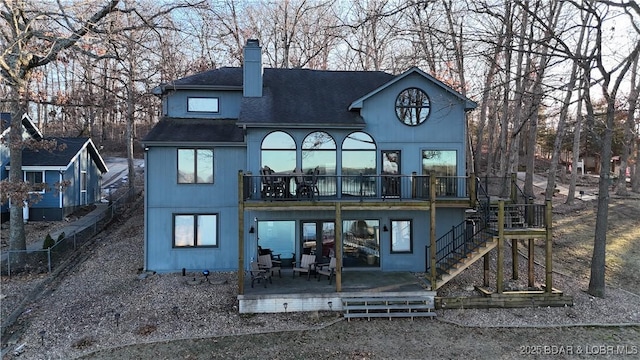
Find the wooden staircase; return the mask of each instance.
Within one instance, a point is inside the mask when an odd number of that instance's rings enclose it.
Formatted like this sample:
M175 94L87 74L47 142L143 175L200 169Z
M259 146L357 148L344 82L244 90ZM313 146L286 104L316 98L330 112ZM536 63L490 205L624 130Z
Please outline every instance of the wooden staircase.
M497 236L491 236L489 240L481 244L467 254L458 253L454 253L448 260L449 263L446 270L439 265L437 269L438 274L435 289L439 288L455 277L478 260L480 259L490 251L497 246L498 240Z
M426 294L423 296L395 294L390 294L380 293L378 294L368 294L364 296L343 297L342 300L344 313L344 317L349 320L352 318L367 318L369 321L372 318L405 318L424 317L432 317L436 315L433 311L435 307L434 296Z

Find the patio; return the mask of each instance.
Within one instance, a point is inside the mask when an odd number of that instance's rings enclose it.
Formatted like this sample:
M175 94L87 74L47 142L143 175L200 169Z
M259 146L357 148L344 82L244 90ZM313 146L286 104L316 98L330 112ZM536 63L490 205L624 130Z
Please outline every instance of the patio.
M423 282L410 272L382 272L378 270L342 270L342 292L336 292L336 282L334 277L330 286L327 276L322 276L320 280L312 275L308 281L306 275L293 277L292 269L282 269L282 277L272 277L272 283L267 283L266 289L263 283L255 283L252 289L250 276L245 277L244 294L238 296L240 313L265 313L307 311L342 311L342 298L364 297L375 295L417 297L435 298L435 292L425 290Z

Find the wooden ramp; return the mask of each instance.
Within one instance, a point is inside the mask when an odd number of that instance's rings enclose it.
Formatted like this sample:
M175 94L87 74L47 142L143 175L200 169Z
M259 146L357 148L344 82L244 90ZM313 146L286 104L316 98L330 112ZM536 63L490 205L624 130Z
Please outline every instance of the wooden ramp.
M378 294L370 294L366 296L352 297L342 297L343 316L349 320L352 318L367 318L369 321L372 318L387 318L390 320L393 318L405 318L424 317L431 317L435 316L434 309L434 296L427 294L423 296L416 296L392 295L382 293Z

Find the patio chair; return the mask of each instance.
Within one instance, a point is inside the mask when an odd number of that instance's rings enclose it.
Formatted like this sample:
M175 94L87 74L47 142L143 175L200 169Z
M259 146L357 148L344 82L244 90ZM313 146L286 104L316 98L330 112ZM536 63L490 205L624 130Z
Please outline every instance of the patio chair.
M262 191L263 197L278 198L285 197L286 187L284 180L280 176L276 175L274 170L267 166L266 166L260 170L263 186Z
M312 198L317 195L319 197L319 190L317 185L319 173L319 167L317 167L310 171L308 175L302 177L298 176L295 177L297 189L296 194L299 197L305 197ZM300 183L300 177L302 181Z
M271 273L266 270L260 269L258 263L254 261L253 260L250 264L251 285L252 289L254 287L254 283L256 280L259 284L261 280L264 280L264 288L268 287L266 283L268 279L271 284L272 282L271 277Z
M300 262L299 267L296 261L295 263L294 261L293 274L294 279L296 272L302 275L302 273L307 273L307 280L311 279L310 278L311 272L316 270L315 255L303 254Z
M258 260L258 265L261 270L265 270L269 272L272 277L277 270L279 277L281 277L281 262L273 259L272 258L271 254L266 254L264 255L259 255Z
M335 257L331 257L329 263L321 264L317 264L316 273L319 275L323 275L328 276L329 282L330 285L335 272L336 266L336 259ZM321 277L322 276L318 276L318 281L320 281Z

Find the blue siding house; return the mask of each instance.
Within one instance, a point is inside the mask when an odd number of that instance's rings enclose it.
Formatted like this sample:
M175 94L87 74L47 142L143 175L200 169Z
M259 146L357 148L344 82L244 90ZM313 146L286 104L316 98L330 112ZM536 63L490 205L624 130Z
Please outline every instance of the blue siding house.
M249 40L244 50L244 67L215 69L160 85L152 91L162 99L162 118L144 139L146 168L144 266L146 270L164 272L207 269L219 271L246 270L262 248L279 254L284 263L300 260L302 254L314 254L318 260L334 255L342 263L344 271L355 269L422 272L427 270L430 244L465 220L465 212L472 204L466 164L467 138L466 115L476 104L418 68L412 68L399 75L377 72L262 68L261 49L257 40Z
M39 221L43 220L52 221L61 220L81 207L100 201L101 193L102 175L108 171L107 166L90 138L44 138L30 120L26 124L23 117L23 126L25 130L25 136L37 140L55 140L57 145L53 151L28 149L23 150L22 168L24 180L33 184L34 188L25 220ZM7 178L10 167L8 146L2 144L2 166L1 170L2 179ZM8 212L7 204L3 204L3 215Z
M8 139L11 123L11 113L0 113L0 180L8 178L8 171L6 166L9 162L9 152ZM38 140L42 139L42 134L27 114L24 114L21 119L22 131L22 138L25 140L29 139ZM9 214L9 206L7 202L0 204L0 218L2 222L8 220Z

